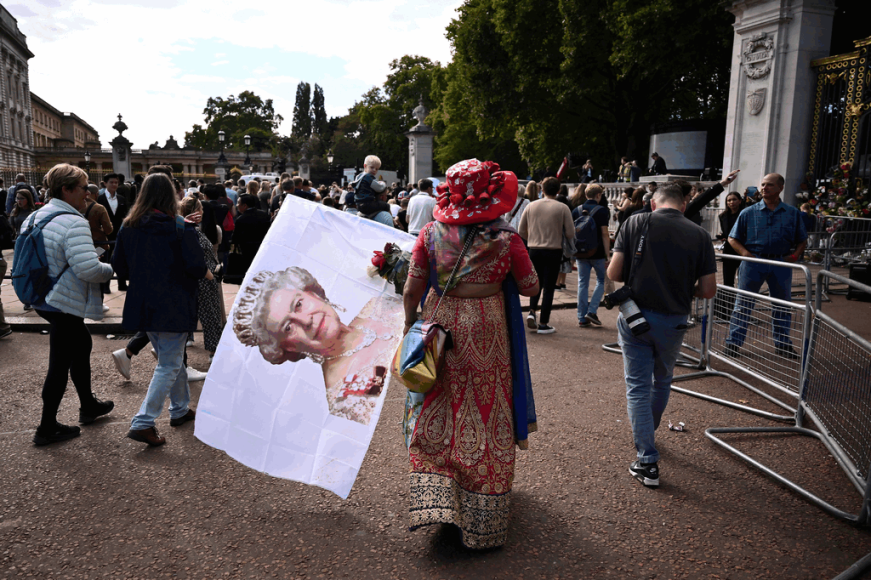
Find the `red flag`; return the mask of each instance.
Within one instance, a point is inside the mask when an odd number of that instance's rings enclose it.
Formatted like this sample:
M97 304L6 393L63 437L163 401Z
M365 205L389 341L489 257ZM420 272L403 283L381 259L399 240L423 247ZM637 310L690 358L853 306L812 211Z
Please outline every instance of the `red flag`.
M556 174L556 178L562 182L563 177L565 173L568 168L568 160L565 156Z

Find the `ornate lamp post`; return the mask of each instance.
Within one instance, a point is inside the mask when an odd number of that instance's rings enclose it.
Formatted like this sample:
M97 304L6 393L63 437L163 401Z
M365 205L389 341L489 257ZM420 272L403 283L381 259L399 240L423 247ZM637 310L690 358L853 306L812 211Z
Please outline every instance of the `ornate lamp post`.
M89 151L85 149L84 156L86 164L86 174L87 172L89 179L90 177L89 173L90 169L90 161L91 155Z
M334 158L334 156L332 150L330 149L327 154L327 158L329 166L329 171L331 175L332 172L332 165Z
M217 162L217 166L220 170L221 175L218 177L223 180L227 178L226 168L228 164L224 153L225 141L225 133L222 129L218 133L218 139L220 143L221 147L221 152L219 158Z
M253 168L251 160L249 154L249 149L251 141L251 136L246 134L244 137L244 141L246 149L246 157L244 161L244 165L248 166L249 172L253 172Z

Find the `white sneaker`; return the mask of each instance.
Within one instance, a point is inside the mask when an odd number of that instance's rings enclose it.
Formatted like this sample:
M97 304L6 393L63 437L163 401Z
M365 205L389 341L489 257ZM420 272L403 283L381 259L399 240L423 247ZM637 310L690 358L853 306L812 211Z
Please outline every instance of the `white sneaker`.
M536 320L536 316L534 312L530 312L527 316L526 321L528 328L532 330L538 330L538 325Z
M112 352L111 355L118 371L127 381L131 380L131 359L126 355L126 351L123 347L122 349Z
M189 366L185 368L189 382L193 382L202 381L207 377L207 373L201 372L196 369Z
M103 303L102 308L103 313L106 313L110 311L110 309L105 303L104 305Z
M188 340L185 344L186 347L193 347L194 345L194 341L192 340Z

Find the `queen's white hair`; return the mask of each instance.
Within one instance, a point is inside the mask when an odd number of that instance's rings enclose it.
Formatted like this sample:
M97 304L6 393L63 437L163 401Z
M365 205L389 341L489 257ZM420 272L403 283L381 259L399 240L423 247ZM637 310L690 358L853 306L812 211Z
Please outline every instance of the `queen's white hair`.
M262 271L253 276L249 284L242 289L233 316L233 329L238 339L243 345L257 347L265 360L277 365L287 361L296 362L304 358L304 354L283 350L279 337L269 332L266 327L267 306L274 291L280 289L293 288L300 291L312 293L326 301L325 291L315 278L305 269L297 267L291 267L278 272Z

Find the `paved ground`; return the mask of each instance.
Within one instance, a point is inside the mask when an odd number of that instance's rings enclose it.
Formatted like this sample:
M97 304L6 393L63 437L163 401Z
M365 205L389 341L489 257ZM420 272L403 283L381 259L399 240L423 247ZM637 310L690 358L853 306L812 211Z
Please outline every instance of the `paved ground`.
M757 578L830 579L871 550L871 533L835 519L715 447L703 434L705 427L771 425L768 421L674 393L664 421L686 422L687 433L659 430L663 487L646 490L626 473L634 452L626 417L621 357L601 351L601 343L615 341L615 312L600 311L604 328L577 329L573 309L554 313L555 335L531 335L529 348L541 430L531 438L531 450L519 454L509 541L505 548L477 553L460 548L457 534L448 525L407 532L407 462L399 430L403 392L393 386L356 485L346 502L325 491L256 473L194 439L192 424L170 429L165 413L158 424L169 444L153 450L123 437L142 399L155 364L149 355L134 360L133 381L125 382L116 372L108 354L124 344L94 330L93 383L98 396L115 400L116 409L107 419L85 428L79 439L40 449L30 444L40 407L39 393L46 368L47 336L19 332L0 342L0 461L0 578L471 578ZM792 436L729 437L738 447L782 470L834 505L856 512L861 499L819 442ZM835 298L826 310L867 336L871 329L871 306ZM777 410L726 379L709 378L692 383L693 388ZM73 423L78 408L71 388L61 407L60 420ZM208 368L200 334L189 354L194 367ZM202 383L193 384L193 402L197 402Z

